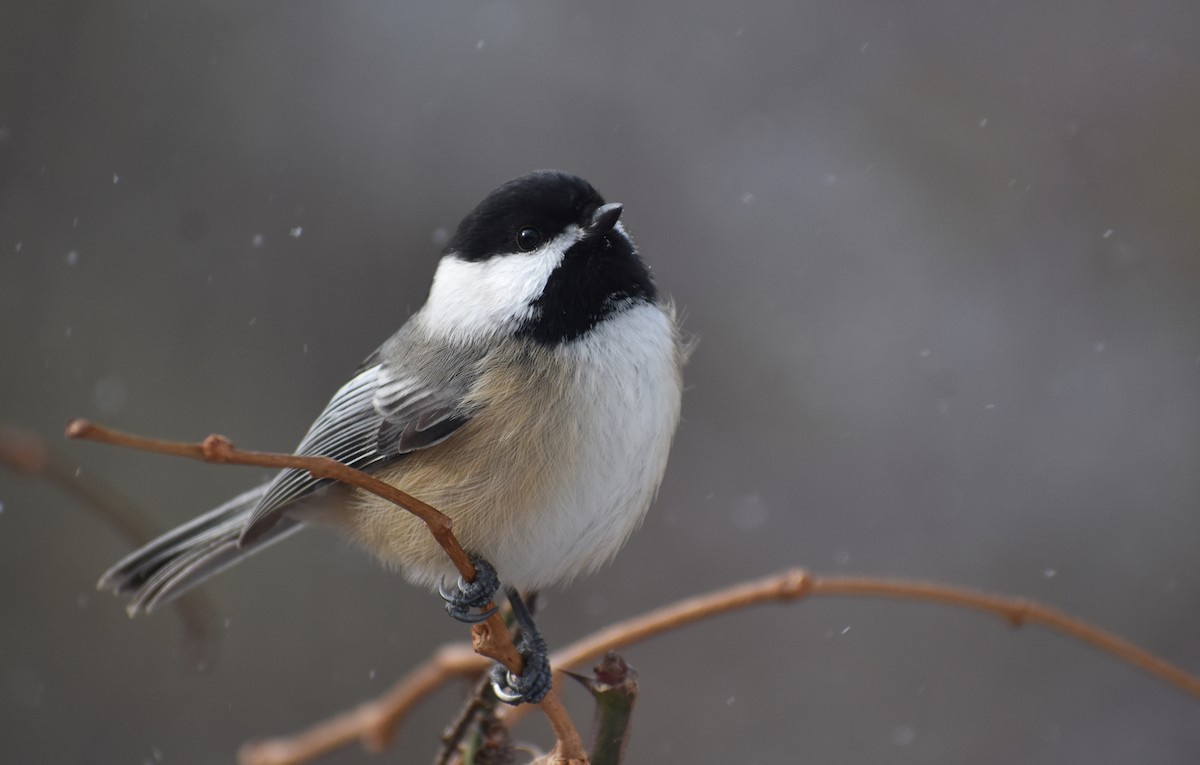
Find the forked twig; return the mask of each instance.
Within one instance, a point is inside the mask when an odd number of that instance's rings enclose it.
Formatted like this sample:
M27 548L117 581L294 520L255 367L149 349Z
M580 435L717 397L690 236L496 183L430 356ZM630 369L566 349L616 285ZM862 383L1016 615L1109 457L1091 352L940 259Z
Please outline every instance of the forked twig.
M1170 683L1194 697L1200 698L1200 678L1113 634L1034 601L992 595L936 584L861 577L815 577L800 569L790 569L768 577L689 598L612 625L583 638L550 655L551 666L562 671L594 661L607 653L718 615L756 605L797 600L808 597L871 597L925 601L989 612L1001 616L1014 627L1035 623L1075 638ZM330 722L321 723L300 734L249 745L243 751L257 754L286 753L286 757L257 756L243 761L243 765L298 765L335 747L360 739L366 741L387 741L396 733L392 727L401 724L406 714L448 679L485 672L488 662L477 656L466 657L450 672L440 651L379 699L333 719L345 726L336 741L317 736ZM499 711L502 721L513 726L527 713L524 707L506 707ZM415 678L439 677L438 682L416 683ZM383 714L394 703L394 714Z
M240 450L224 437L213 433L199 444L155 439L115 431L82 419L74 419L67 424L67 438L83 439L150 452L186 457L212 463L307 470L313 477L337 480L355 486L391 502L422 520L465 580L473 581L476 574L475 567L453 533L451 519L431 506L383 481L329 458ZM553 754L561 763L585 763L587 759L582 740L555 689L551 689L539 705L551 724L557 739ZM499 613L493 612L490 617L472 628L473 644L475 651L502 663L512 672L521 673L524 664Z
M784 602L810 597L864 597L923 601L993 613L1003 618L1013 627L1036 624L1071 637L1111 655L1167 682L1196 698L1200 698L1200 678L1114 634L1050 607L1030 600L993 595L962 588L925 582L866 577L817 577L801 569L790 569L771 576L684 600L607 627L552 654L552 667L566 669L595 660L606 653L720 614L768 602ZM512 724L525 715L520 708L501 709L501 719Z
M1200 678L1115 635L1062 612L1029 600L998 596L938 584L863 577L815 577L800 569L790 569L777 575L690 598L600 630L555 653L549 658L554 669L567 669L596 659L606 653L715 615L768 602L785 602L813 596L840 597L869 597L926 601L997 614L1016 627L1032 623L1068 635L1171 683L1192 696L1200 698ZM474 654L459 645L446 646L383 696L290 737L245 745L240 755L244 765L289 765L306 761L358 739L372 752L387 747L408 711L452 677L480 675L489 665L479 652L519 672L521 660L500 617L496 614L472 629ZM161 441L118 433L77 419L68 426L68 436L213 462L304 469L318 477L345 481L389 500L424 520L465 578L473 579L475 569L453 535L449 519L431 507L386 484L330 459L236 450L227 439L213 435L200 444ZM540 704L559 738L553 755L558 763L586 763L583 745L554 691ZM512 726L527 713L527 707L511 707L500 710L501 719ZM559 714L569 733L560 732Z
M474 677L486 671L489 661L475 653L469 646L460 643L443 646L428 660L382 696L322 722L295 736L248 743L241 748L238 758L241 765L282 765L305 762L317 756L358 741L370 752L382 752L390 745L399 726L410 711L428 695L455 677Z

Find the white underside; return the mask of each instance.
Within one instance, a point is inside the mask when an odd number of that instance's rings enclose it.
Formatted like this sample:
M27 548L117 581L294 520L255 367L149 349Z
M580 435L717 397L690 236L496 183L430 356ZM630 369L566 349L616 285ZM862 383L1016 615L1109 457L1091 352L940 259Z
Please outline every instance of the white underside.
M582 338L547 351L556 358L544 360L546 373L533 388L502 382L499 395L509 395L508 403L483 411L454 436L426 452L416 452L381 476L451 515L460 543L492 562L504 583L525 591L562 584L609 561L643 519L661 481L680 410L682 353L671 309L643 303L611 316ZM398 567L415 583L432 586L457 574L421 522L372 495L359 494L343 518L355 538L387 564ZM524 373L519 367L503 367L499 378Z
M484 407L509 406L518 429L513 433L497 408L491 408L426 455L419 453L397 464L387 478L452 515L461 543L492 562L504 583L526 590L563 583L610 560L643 518L661 482L680 409L683 354L672 308L641 302L614 313L579 339L546 350L544 389L534 390L516 383L483 396ZM530 306L581 231L573 226L538 250L471 262L447 254L441 261L427 302L415 318L436 342L511 342L512 329L530 315ZM396 516L394 507L372 497L359 497L353 517L354 536L387 564L399 566L414 582L436 585L443 576L453 581L454 569L415 520ZM401 380L395 389L381 386L376 401L407 393ZM505 404L494 405L489 396L512 394ZM526 473L532 464L542 466L534 477Z
M581 437L577 464L580 468L564 476L544 507L524 514L526 528L505 537L512 542L490 551L505 582L523 589L535 589L562 583L609 562L642 520L661 482L680 412L682 355L673 318L659 306L641 305L611 317L586 336L562 349L575 357L577 374L569 399Z

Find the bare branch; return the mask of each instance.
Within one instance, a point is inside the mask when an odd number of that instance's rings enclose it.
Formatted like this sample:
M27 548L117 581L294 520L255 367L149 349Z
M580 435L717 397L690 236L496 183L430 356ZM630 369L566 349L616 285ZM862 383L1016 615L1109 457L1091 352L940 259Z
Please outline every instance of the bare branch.
M1025 599L998 596L940 584L866 577L815 577L800 569L790 569L775 575L681 601L603 629L552 654L551 663L555 668L566 669L597 659L606 653L723 613L763 603L794 600L809 597L865 597L925 601L989 612L1002 617L1014 627L1035 624L1072 637L1162 679L1194 697L1200 698L1200 678L1115 635L1056 609ZM525 715L520 708L501 709L501 719L512 724Z
M217 464L232 464L273 468L293 468L307 471L315 477L337 480L358 487L393 503L416 516L425 523L461 574L469 581L473 581L475 574L474 566L453 535L451 519L424 502L374 477L326 457L304 456L242 450L235 447L229 439L217 434L210 435L200 444L156 439L119 432L81 419L73 419L67 424L66 437L74 439L83 439L155 453L184 457Z
M415 515L423 521L466 581L473 581L476 574L475 567L453 533L451 519L426 503L374 477L329 458L239 450L226 437L215 434L209 436L200 444L153 439L115 431L82 419L74 419L67 424L67 438L83 439L157 453L186 457L212 463L306 470L315 477L337 480L357 487L380 497ZM472 627L473 641L477 651L504 664L511 672L520 673L525 665L501 617L495 611L486 621ZM554 752L559 752L563 763L587 762L582 740L570 719L556 691L552 688L539 705L555 731L557 742Z
M133 546L145 544L159 533L157 527L133 502L102 480L79 470L35 432L9 425L0 425L0 461L14 471L48 482L74 497L82 506L102 520ZM209 655L218 634L215 625L216 610L211 601L202 591L187 592L171 604L181 623L183 633L184 655L192 662Z
M683 600L616 624L592 634L552 654L551 665L561 671L596 660L611 650L616 650L714 616L760 604L791 601L811 596L842 597L851 596L928 601L998 614L1015 627L1031 622L1067 634L1167 681L1194 697L1200 698L1200 678L1112 634L1049 607L1026 600L1002 597L936 584L858 577L817 578L800 569L791 569L772 576ZM295 765L363 735L385 742L395 733L386 725L399 725L407 712L438 685L419 685L420 696L407 695L415 687L414 678L424 677L445 660L439 654L413 671L390 692L365 708L376 706L384 710L394 703L399 711L389 715L360 716L361 732L322 742L316 734L331 724L323 722L294 737L275 740L272 745L305 741L312 747L306 754L301 747L290 746L291 758L244 760L242 765ZM475 655L463 660L460 673L446 673L437 684L455 676L481 674L488 663ZM527 713L524 707L507 707L500 710L501 719L512 727Z
M428 695L450 680L459 677L474 677L485 671L489 662L462 643L443 646L428 660L382 696L314 726L299 735L245 744L239 753L240 765L291 765L308 761L315 757L359 740L366 750L380 753L391 744L397 729L411 710Z
M1002 597L944 585L863 577L815 577L800 569L790 569L779 574L688 599L605 628L551 655L551 666L562 670L594 660L609 652L723 613L763 603L795 600L811 596L884 598L927 601L997 614L1015 627L1033 623L1063 633L1167 681L1194 697L1200 698L1200 678L1111 633L1052 608L1025 599ZM288 765L302 762L358 739L372 752L386 747L408 711L453 676L477 676L489 666L485 660L457 645L442 649L381 698L319 724L295 736L245 746L240 757L243 765ZM118 433L77 419L68 426L68 436L213 462L304 469L319 477L344 481L386 498L425 521L466 579L474 577L474 567L454 538L449 519L431 507L388 485L333 460L237 450L227 439L213 435L200 445L160 441ZM554 689L540 705L554 727L559 743L545 761L565 765L587 762L582 743ZM519 672L522 662L500 617L496 615L472 629L474 650ZM527 707L511 707L500 710L501 719L512 726L527 713Z

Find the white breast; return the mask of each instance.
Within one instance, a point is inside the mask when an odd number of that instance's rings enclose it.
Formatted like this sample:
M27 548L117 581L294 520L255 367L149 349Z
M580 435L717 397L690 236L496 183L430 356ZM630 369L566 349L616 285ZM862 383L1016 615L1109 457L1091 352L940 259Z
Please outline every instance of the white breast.
M680 410L683 351L671 309L641 303L612 316L576 341L530 356L515 346L495 356L473 394L486 403L481 412L445 443L410 454L379 475L452 516L455 532L464 547L489 559L504 583L525 591L565 583L577 575L594 569L613 557L644 516L662 478ZM423 524L374 495L358 494L344 511L330 517L387 564L401 567L412 581L431 586L456 573ZM534 373L527 366L533 358L540 368Z
M646 304L633 307L609 318L583 337L565 347L577 372L566 402L575 416L568 418L579 430L577 469L564 477L549 499L548 506L528 517L538 519L529 526L522 550L495 563L508 582L522 588L536 588L567 581L610 560L642 520L660 484L679 417L681 398L683 352L672 309Z

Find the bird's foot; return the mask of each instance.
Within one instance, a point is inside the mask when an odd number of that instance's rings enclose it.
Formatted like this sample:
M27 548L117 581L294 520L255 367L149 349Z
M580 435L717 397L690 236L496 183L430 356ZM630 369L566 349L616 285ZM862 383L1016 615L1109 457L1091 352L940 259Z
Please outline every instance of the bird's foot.
M492 667L490 674L493 691L499 700L511 705L518 705L524 703L540 703L552 687L552 674L548 658L548 648L546 642L536 631L524 629L517 648L524 660L524 669L520 675L514 674L501 664L497 664Z
M450 616L459 621L470 624L481 623L497 611L494 607L485 611L481 610L491 602L499 587L498 576L493 566L482 557L471 555L476 571L475 581L467 582L460 576L455 591L446 587L443 580L439 586L439 592L445 603L445 607ZM474 608L477 612L471 613Z

